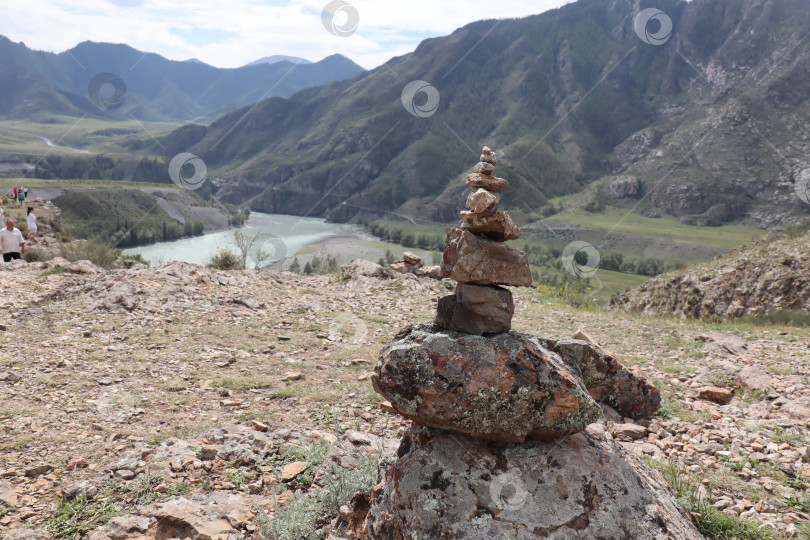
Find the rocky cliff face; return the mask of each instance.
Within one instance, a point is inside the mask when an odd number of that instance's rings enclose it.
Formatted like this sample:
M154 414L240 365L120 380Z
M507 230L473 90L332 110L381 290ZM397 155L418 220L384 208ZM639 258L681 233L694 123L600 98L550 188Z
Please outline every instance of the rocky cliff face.
M527 188L519 196L505 195L504 209L539 210L551 197L577 192L595 183L607 203L650 215L670 214L688 224L715 225L742 218L767 229L802 219L810 208L794 192L802 170L809 169L810 130L807 74L810 69L810 41L802 40L810 21L804 0L704 0L659 2L663 20L672 22L672 34L653 43L633 25L642 8L623 1L581 0L557 10L520 20L477 22L443 38L426 40L412 53L355 78L298 93L287 100L275 98L224 117L205 129L179 131L162 142L169 149L195 152L223 172L222 200L237 203L249 201L255 210L325 216L342 221L394 211L429 220L450 221L465 195L455 182L463 174L470 149L482 141L493 141L506 176ZM403 88L419 79L441 98L436 109L417 115L403 107Z
M698 318L717 317L727 319L748 315L759 316L781 311L794 312L810 312L810 233L796 239L763 240L734 250L724 255L685 270L662 275L619 297L619 302L634 311L668 313Z

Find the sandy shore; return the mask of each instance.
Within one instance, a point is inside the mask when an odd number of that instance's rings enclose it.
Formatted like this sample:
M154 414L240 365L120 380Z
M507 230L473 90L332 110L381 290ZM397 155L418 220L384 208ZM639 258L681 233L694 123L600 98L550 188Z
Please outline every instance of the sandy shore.
M390 250L396 259L401 259L404 251L410 251L423 258L425 264L432 264L432 253L426 250L405 248L394 244L387 243L371 235L359 226L352 226L353 233L330 236L309 244L302 250L285 258L267 265L263 269L267 271L280 271L287 270L296 257L302 267L316 256L324 260L328 257L336 257L339 266L359 258L377 262L380 258L385 256L386 251Z

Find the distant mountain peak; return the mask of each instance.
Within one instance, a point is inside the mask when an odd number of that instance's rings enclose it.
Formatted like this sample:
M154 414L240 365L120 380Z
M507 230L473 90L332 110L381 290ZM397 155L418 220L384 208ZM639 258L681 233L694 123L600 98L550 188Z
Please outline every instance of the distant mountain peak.
M246 64L246 66L250 66L262 64L271 64L283 62L285 61L294 64L311 64L312 62L304 58L292 56L282 55L270 55L272 56L267 56Z

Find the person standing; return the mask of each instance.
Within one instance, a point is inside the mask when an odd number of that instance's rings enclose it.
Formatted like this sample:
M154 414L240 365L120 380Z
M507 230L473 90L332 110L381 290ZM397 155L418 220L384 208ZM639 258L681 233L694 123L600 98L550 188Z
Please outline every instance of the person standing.
M27 222L29 237L30 242L32 243L36 240L37 234L37 225L36 216L33 211L33 207L27 207Z
M19 204L22 208L23 204L24 196L23 189L24 188L20 187L17 192L18 202L19 200Z
M21 259L21 254L25 254L25 240L19 230L14 225L14 220L9 218L6 222L6 228L0 230L0 247L2 251L4 262Z
M23 189L24 196L24 200L27 200L28 190L27 186L26 188L25 186Z
M15 186L13 189L13 200L16 201L17 199L17 189Z

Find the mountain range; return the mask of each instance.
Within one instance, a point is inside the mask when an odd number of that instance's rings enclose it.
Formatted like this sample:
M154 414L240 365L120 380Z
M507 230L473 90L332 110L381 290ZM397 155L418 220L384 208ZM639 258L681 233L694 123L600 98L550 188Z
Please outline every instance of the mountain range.
M364 70L345 56L333 55L314 63L297 59L279 58L272 62L267 59L235 69L220 69L196 60L177 62L152 53L144 53L126 45L104 43L84 42L69 50L58 54L31 50L22 43L15 43L0 35L0 118L45 121L55 115L79 116L86 114L113 119L137 118L142 121L171 120L190 121L208 117L214 118L231 110L273 96L287 97L305 88L352 76Z
M376 218L390 213L445 223L457 219L466 191L462 176L470 172L484 143L503 156L496 173L512 182L500 205L532 219L562 211L597 210L607 204L651 216L673 216L688 224L715 225L738 220L769 229L806 218L809 206L794 193L803 170L810 168L810 76L810 13L805 0L622 0L581 0L555 10L522 19L478 21L443 37L424 40L412 53L392 59L376 69L230 112L208 125L189 124L161 139L167 159L179 152L196 153L217 173L220 199L268 212L320 216L339 221Z

